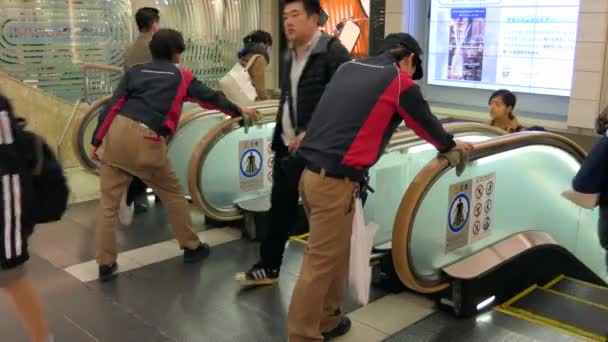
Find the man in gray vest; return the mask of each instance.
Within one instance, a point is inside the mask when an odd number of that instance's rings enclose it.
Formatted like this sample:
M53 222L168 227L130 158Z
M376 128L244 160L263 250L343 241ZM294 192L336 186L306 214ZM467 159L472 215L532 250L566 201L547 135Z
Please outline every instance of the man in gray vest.
M136 12L135 18L140 34L132 44L127 49L125 60L125 69L137 64L149 63L153 60L149 47L150 42L153 36L160 28L160 19L159 10L155 8L143 7ZM122 199L119 214L119 221L124 225L130 225L132 221L134 213L142 213L147 211L146 203L137 203L137 199L142 197L146 193L147 187L140 179L134 177Z

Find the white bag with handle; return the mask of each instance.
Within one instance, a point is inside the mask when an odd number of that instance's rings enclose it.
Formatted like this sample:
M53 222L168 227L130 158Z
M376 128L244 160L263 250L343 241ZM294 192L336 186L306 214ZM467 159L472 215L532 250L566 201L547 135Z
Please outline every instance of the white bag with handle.
M251 78L248 72L249 69L258 58L263 57L260 55L253 55L249 60L245 67L242 66L240 62L237 62L227 74L219 80L219 88L229 100L242 107L247 107L252 105L255 101L257 94L255 87L253 86Z
M374 223L365 224L362 201L359 197L355 197L355 209L351 239L349 274L349 291L352 298L357 304L362 305L368 304L370 291L372 270L370 264L371 251L373 246L374 236L378 229L378 225Z

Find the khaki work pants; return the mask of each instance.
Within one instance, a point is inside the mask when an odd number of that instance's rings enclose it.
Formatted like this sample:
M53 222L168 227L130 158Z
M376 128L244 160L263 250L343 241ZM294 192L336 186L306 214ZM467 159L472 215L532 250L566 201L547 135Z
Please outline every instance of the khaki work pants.
M184 196L183 190L175 174L171 163L167 155L167 146L164 138L158 136L155 132L137 122L118 114L114 119L98 151L98 155L101 161L100 174L101 200L97 211L96 234L97 262L103 265L109 265L115 262L117 258L115 232L119 207L121 198L133 176L137 177L157 193L168 212L169 222L182 249L196 249L200 243L198 236L193 232L190 211Z
M349 180L332 178L306 170L303 174L300 183L300 191L309 220L310 234L299 277L290 303L288 322L289 342L323 341L322 333L331 331L339 324L342 316L341 307L343 303L346 289L346 280L349 267L350 245L354 212L354 192L359 184Z

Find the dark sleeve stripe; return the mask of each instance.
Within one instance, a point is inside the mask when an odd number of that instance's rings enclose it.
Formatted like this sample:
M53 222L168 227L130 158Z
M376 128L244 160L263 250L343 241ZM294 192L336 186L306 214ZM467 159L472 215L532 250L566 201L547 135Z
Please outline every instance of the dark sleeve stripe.
M408 128L412 129L416 134L425 140L430 143L438 149L442 149L445 147L434 139L429 132L427 132L423 126L419 124L416 120L414 120L408 112L401 108L398 108L399 115L403 118Z
M454 144L452 136L445 132L442 125L432 113L427 103L422 96L420 91L410 77L400 72L399 76L401 84L406 84L402 88L399 97L399 104L397 107L397 111L404 120L407 126L422 138L433 145L439 152L444 152L452 148Z
M128 98L126 96L119 99L111 108L108 114L97 132L96 136L95 136L97 144L101 144L102 141L110 127L112 122Z
M195 99L190 97L186 97L185 100L187 102L197 103L197 104L206 109L213 110L218 110L229 116L233 117L237 117L241 115L240 114L226 109L221 108L212 104Z
M241 116L240 112L224 108L221 102L219 105L215 105L208 102L202 101L191 96L188 96L188 90L192 83L194 79L193 73L187 69L179 68L186 81L186 84L182 83L184 86L183 95L180 98L182 102L190 102L195 103L205 109L218 110L232 117L236 117ZM223 103L227 106L234 107L237 105L232 104L232 102L226 100L227 104ZM181 109L181 103L180 105L180 111ZM179 94L182 94L180 91Z

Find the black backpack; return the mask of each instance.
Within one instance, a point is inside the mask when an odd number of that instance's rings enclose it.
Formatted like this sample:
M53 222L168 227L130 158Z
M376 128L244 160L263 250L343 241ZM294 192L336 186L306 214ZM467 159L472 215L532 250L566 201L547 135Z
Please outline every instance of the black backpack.
M18 174L21 181L21 188L20 193L22 210L21 214L24 227L32 227L37 224L53 222L61 219L67 208L69 193L68 185L61 166L50 148L41 137L25 129L25 120L17 119L13 125L14 133L14 145L0 145L4 150L4 154L10 157L0 161L0 175L13 174Z
M34 145L36 153L36 166L32 173L33 188L35 196L34 202L37 208L34 212L34 219L36 224L52 222L60 220L67 209L69 197L69 188L61 165L48 145L44 142L42 138L34 135L35 140Z

